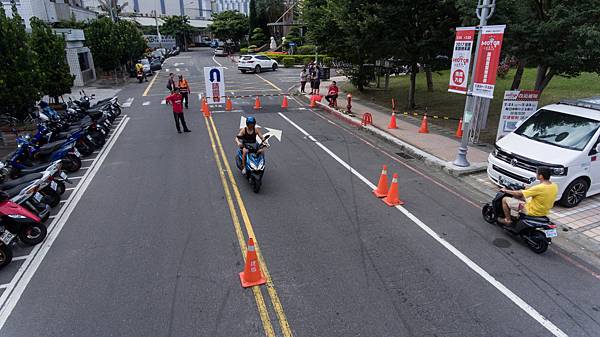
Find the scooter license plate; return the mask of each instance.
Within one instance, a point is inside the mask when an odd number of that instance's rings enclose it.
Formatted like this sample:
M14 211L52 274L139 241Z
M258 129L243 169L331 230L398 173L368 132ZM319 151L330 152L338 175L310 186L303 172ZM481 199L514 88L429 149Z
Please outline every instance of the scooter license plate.
M60 176L62 179L67 179L67 174L63 172L62 173L61 171Z
M41 201L43 197L42 193L36 192L33 197L35 201L40 202L41 202Z
M6 245L9 245L14 238L16 236L9 232L10 231L5 230L0 236L0 240Z
M93 141L93 138L89 135L87 135L86 138L91 141Z
M555 229L547 229L549 230L544 230L544 232L547 238L549 238L556 237L557 235L557 230Z
M79 151L75 148L74 149L74 153L77 157L81 157L81 155Z
M104 135L106 135L106 131L104 129L100 128L99 127L99 131Z
M52 181L50 185L51 188L56 191L57 189L58 184L54 181Z

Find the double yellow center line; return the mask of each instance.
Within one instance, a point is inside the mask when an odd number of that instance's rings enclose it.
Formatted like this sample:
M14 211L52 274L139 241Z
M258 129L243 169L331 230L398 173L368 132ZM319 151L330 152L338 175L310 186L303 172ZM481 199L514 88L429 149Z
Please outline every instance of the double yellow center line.
M252 225L229 164L216 127L212 117L205 117L205 122L209 135L214 156L217 166L232 220L234 225L236 234L244 259L246 258L246 253L247 249L244 235L233 199L232 194L235 198L248 236L254 239L255 248L258 256L260 267L267 281L266 286L267 292L271 300L272 307L278 319L282 335L285 337L293 337L292 332L265 262L260 249L259 241L253 230ZM272 337L276 336L264 299L262 292L260 287L256 286L252 288L266 337Z

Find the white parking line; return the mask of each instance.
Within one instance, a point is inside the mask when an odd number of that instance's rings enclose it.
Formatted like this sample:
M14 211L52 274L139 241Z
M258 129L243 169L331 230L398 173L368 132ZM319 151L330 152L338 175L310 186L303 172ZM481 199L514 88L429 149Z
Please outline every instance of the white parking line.
M68 187L70 188L65 188L65 191L70 191L75 189L75 187Z
M77 187L76 191L70 195L65 206L60 209L56 219L52 222L48 228L48 235L43 243L35 246L29 255L31 259L26 259L9 284L0 286L6 288L0 297L0 330L2 329L29 283L39 267L73 211L76 207L93 179L98 172L103 163L130 119L126 118L117 128L116 133L102 150L97 162L94 163L93 169L86 172L85 177Z
M21 256L13 257L12 261L15 261L24 260L30 257L30 255L23 255Z
M87 159L83 159L80 161L84 162L93 161L96 159L94 158L89 158Z
M71 180L76 179L80 179L84 176L70 176L67 178Z
M134 100L134 98L132 97L129 98L122 104L123 105L121 106L126 108L131 107L132 104Z
M434 231L404 207L400 206L395 207L431 237L454 255L467 266L498 290L520 308L555 336L566 337L568 335L509 289L451 244ZM370 181L317 140L302 128L292 121L282 113L277 113L284 119L334 159L340 164L368 186L372 190L377 187Z

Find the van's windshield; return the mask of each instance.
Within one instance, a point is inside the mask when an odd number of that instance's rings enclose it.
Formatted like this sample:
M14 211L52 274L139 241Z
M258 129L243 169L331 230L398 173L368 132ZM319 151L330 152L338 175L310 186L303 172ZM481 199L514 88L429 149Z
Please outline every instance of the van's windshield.
M584 149L596 132L600 126L600 121L560 112L550 110L540 109L515 130L515 133L530 139L560 147L580 151Z

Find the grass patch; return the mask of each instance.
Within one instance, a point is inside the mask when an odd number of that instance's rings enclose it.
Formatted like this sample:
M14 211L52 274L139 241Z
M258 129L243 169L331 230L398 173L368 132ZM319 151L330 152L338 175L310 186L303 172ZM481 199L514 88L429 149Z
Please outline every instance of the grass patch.
M399 110L423 112L427 109L429 114L460 118L463 113L466 96L448 92L447 88L449 80L449 70L433 74L434 92L427 92L425 73L419 73L417 77L415 97L417 108L410 110L405 109L408 100L409 76L390 77L390 90L367 88L361 93L349 83L344 84L343 89L364 100L368 100L389 108L391 113L391 98L397 98ZM600 95L600 78L597 74L589 73L583 73L580 77L574 78L555 77L542 94L539 106L555 103L562 99L571 98L580 98ZM510 70L505 79L498 78L495 90L494 98L491 102L487 128L481 132L480 142L494 143L495 139L504 91L510 89L514 75L514 70ZM534 88L536 69L531 68L525 70L521 84L522 89ZM451 130L455 130L457 122L431 119L430 122L447 128Z

